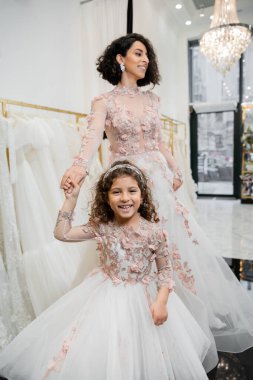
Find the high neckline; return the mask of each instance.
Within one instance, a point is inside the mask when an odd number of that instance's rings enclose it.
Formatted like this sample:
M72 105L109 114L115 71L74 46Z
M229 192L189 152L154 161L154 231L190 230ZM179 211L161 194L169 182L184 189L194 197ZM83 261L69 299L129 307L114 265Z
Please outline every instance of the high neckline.
M123 95L135 96L142 92L141 91L138 86L134 87L118 86L117 85L114 89L114 91L116 94Z
M114 219L113 224L118 228L125 231L129 231L138 232L142 229L145 220L140 214L137 223L134 225L125 224L121 224L116 221L116 219Z

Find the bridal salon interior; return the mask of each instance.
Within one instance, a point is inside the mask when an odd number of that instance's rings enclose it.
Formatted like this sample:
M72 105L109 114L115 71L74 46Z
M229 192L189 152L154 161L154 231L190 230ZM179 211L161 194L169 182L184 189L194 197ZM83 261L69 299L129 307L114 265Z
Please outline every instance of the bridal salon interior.
M0 0L0 233L0 352L6 348L22 330L67 292L80 284L82 280L97 264L94 241L57 245L52 234L58 211L64 198L60 185L62 177L77 155L87 129L92 99L114 88L100 76L96 68L96 60L114 39L132 33L141 34L150 40L154 48L161 77L159 84L145 86L143 91L151 89L160 99L159 115L162 139L182 172L183 184L176 193L185 208L182 212L186 225L189 212L214 247L215 255L225 261L253 302L253 54L253 0L25 0ZM245 351L235 352L218 351L219 360L217 366L206 375L213 380L253 380L253 348L249 345ZM84 181L75 213L75 224L82 224L89 214L88 207L91 197L91 188L101 174L110 164L110 144L105 133L92 160L88 178ZM8 380L29 379L15 376ZM51 379L62 379L60 373ZM144 376L134 380L147 380ZM32 377L28 380L40 380Z

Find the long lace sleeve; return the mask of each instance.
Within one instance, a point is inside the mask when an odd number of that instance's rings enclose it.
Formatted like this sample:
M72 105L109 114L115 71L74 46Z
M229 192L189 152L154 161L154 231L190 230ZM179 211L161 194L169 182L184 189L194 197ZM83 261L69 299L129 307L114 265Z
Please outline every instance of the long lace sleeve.
M98 236L98 234L94 227L89 224L78 226L72 227L73 211L68 212L66 211L59 211L54 231L54 237L59 240L67 242L78 242L93 239Z
M182 172L181 170L174 159L169 148L166 147L162 139L161 130L159 132L159 149L165 158L168 164L168 165L173 172L174 176L175 179L179 179L182 183L183 181Z
M174 288L173 273L172 265L169 256L169 250L167 240L167 234L164 230L159 233L160 234L160 238L158 239L160 242L156 252L156 263L158 274L158 279L157 283L159 288L164 287L168 288L171 292L172 292Z
M106 115L106 108L105 99L101 96L94 99L92 103L91 111L87 118L88 122L88 126L83 138L82 141L79 153L75 158L73 165L76 166L83 166L88 174L92 160L98 149L102 141L105 123Z

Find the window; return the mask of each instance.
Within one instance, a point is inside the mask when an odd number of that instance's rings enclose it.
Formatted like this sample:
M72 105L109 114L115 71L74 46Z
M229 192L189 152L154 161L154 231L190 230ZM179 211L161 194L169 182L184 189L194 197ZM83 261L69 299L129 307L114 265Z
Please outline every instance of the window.
M224 77L216 71L208 60L200 51L199 46L195 43L189 43L190 55L190 68L191 66L190 79L191 86L190 103L199 102L218 103L226 101L239 101L239 61L234 65L229 73ZM253 91L253 73L249 67L248 71L251 76L252 83L251 87ZM253 59L253 47L252 45L251 53Z
M252 68L253 64L253 39L245 52L243 59L243 94L242 96L243 102L253 102L253 72Z

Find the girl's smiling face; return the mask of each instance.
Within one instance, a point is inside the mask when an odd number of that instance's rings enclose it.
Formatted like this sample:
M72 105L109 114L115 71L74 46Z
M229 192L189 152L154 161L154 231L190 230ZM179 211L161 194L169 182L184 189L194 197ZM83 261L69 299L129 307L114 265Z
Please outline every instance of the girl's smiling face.
M123 175L115 178L109 191L108 192L108 202L115 216L116 221L119 223L134 223L139 217L138 211L142 201L141 191L136 180L132 176L128 175Z

